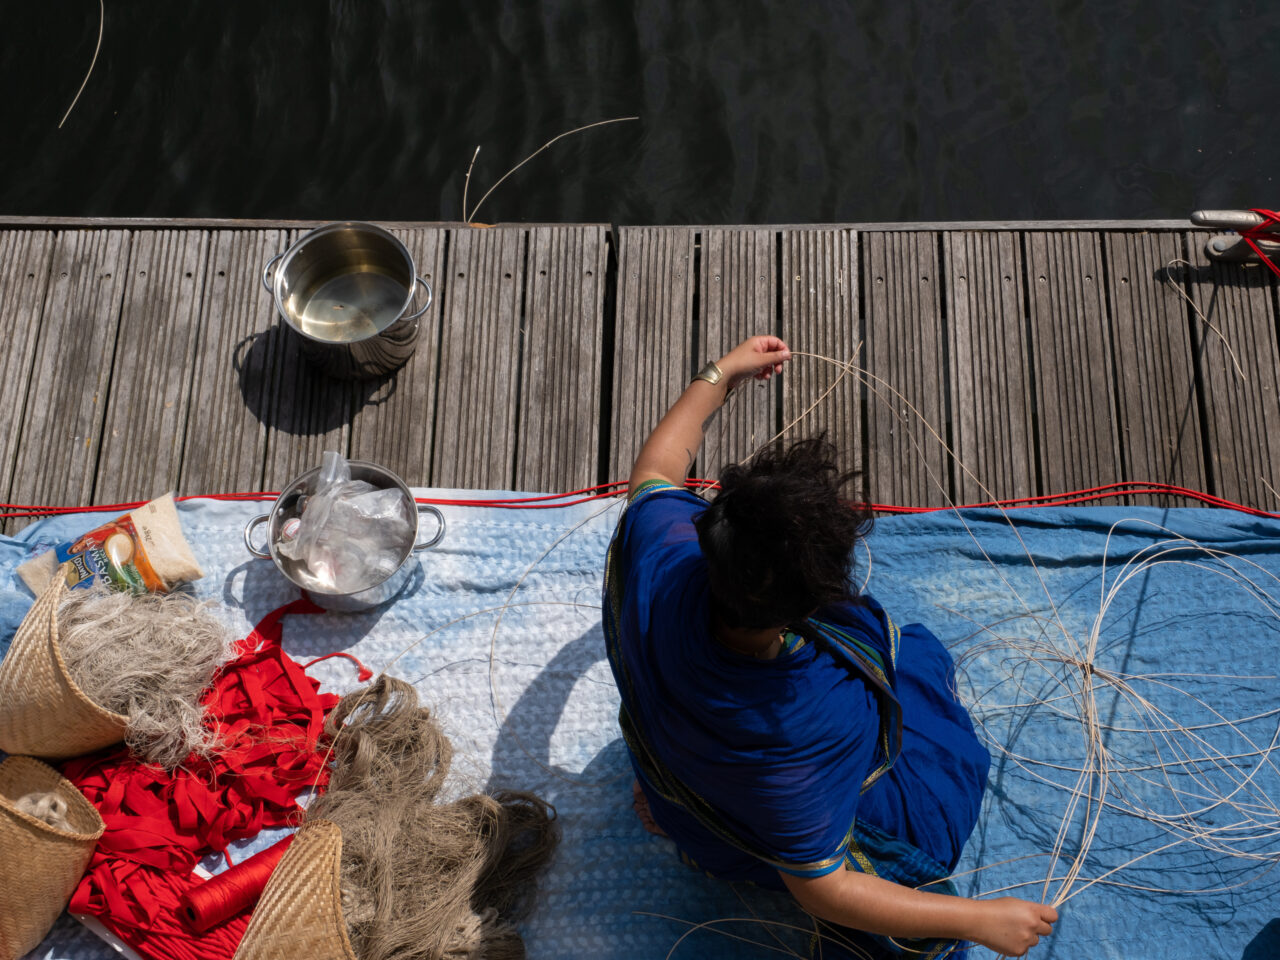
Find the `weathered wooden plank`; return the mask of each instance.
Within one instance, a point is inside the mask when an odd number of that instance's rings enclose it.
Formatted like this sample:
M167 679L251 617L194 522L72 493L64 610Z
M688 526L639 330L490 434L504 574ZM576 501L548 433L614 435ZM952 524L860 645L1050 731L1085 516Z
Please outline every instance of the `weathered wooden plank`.
M356 397L363 405L357 410L351 429L351 458L374 461L394 471L411 485L428 485L430 476L436 400L438 355L443 297L447 279L444 260L449 231L439 228L391 231L408 247L419 274L432 288L432 303L419 320L418 338L413 354L405 365L385 380L373 384L374 392L367 395L364 389L358 387ZM420 287L413 308L418 309L425 300Z
M777 315L776 236L770 229L708 230L702 231L697 358L715 361L752 334L778 334L781 330ZM698 472L705 477L717 478L723 468L746 458L778 432L779 379L773 377L767 381L749 381L739 384L706 430L703 448L698 457Z
M1017 234L964 231L944 234L945 306L948 325L953 448L957 462L954 467L957 502L966 503L1031 496L1037 492L1033 414L1021 244Z
M1055 493L1114 482L1120 478L1118 432L1116 428L1111 339L1106 309L1100 236L1093 233L1031 233L1026 236L1026 256L1038 417L1039 472L1045 492Z
M177 487L192 381L192 370L202 297L208 235L202 230L140 232L132 237L129 268L113 364L111 386L94 489L95 503L150 499Z
M876 233L862 236L866 320L864 327L866 366L868 375L867 404L868 483L870 495L878 501L907 505L936 506L951 502L950 464L942 441L948 436L946 339L942 320L941 283L937 233Z
M1174 282L1164 282L1167 264L1182 256L1182 237L1174 233L1113 233L1104 236L1113 346L1118 375L1115 379L1120 423L1119 439L1125 479L1155 481L1203 490L1205 486L1204 456L1187 306ZM1128 498L1128 502L1169 506L1186 504L1181 498L1142 495Z
M24 424L9 499L15 502L66 505L88 504L92 499L117 332L128 267L130 233L116 230L68 230L59 234L54 247L40 333L24 415Z
M1187 234L1188 257L1193 267L1172 275L1188 284L1190 296L1202 315L1191 317L1194 356L1200 375L1209 458L1208 470L1210 491L1230 500L1269 510L1280 510L1280 429L1280 360L1275 309L1275 282L1264 266L1210 263L1203 253L1204 233Z
M225 218L202 217L190 218L0 215L0 229L15 227L22 228L58 230L72 228L120 228L134 230L159 229L194 229L217 230L244 229L309 230L333 222L326 220L296 219ZM447 229L471 228L471 224L460 221L417 221L377 220L376 224L390 230L402 229L407 230L430 228ZM494 225L504 228L525 229L540 227L609 226L605 224L522 221L518 223ZM1185 227L1185 221L1172 221L1173 227ZM1162 221L1143 221L1143 225Z
M324 451L335 450L344 454L349 453L350 423L359 398L376 388L369 384L335 380L321 373L308 362L301 349L301 338L277 315L272 336L276 340L270 351L272 366L266 369L271 387L266 406L267 446L263 483L267 490L279 490L306 470L319 465ZM285 249L307 231L291 231L282 244ZM262 296L270 301L270 295L263 289Z
M556 492L583 488L595 482L599 458L604 304L607 258L607 234L603 227L540 228L530 231L519 404L515 489Z
M696 356L692 332L696 230L648 227L622 229L619 235L617 313L614 348L610 466L610 479L625 480L645 439L705 360Z
M0 426L0 489L5 499L9 497L25 421L25 407L38 343L43 326L42 312L50 280L50 271L54 248L54 235L46 231L7 230L0 233L0 315L4 318L8 333L0 360L0 408L7 412L7 418Z
M520 325L522 319L526 232L516 228L470 229L456 231L451 237L448 280L443 313L435 441L432 460L432 485L449 487L504 488L511 485L514 473L516 405L520 359Z
M787 231L781 234L781 271L779 279L782 301L781 335L793 351L861 365L864 360L859 302L858 235L849 229ZM797 355L782 375L782 425L787 441L824 433L841 453L843 469L862 471L861 387L858 374L823 360Z
M187 494L262 490L268 431L267 421L281 337L272 300L259 281L263 265L286 245L286 233L278 230L219 230L210 235L201 308L200 330L195 353L191 407L187 425L178 489Z

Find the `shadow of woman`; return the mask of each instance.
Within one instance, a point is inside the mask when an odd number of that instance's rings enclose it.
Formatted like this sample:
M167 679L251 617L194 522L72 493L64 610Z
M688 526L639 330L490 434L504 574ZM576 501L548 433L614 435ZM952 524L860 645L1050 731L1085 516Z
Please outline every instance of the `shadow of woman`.
M1249 943L1245 948L1241 956L1241 960L1274 960L1280 956L1280 917L1269 921Z
M555 893L558 915L550 922L534 921L537 946L554 955L565 955L564 930L569 929L585 943L598 938L600 958L664 955L692 923L711 922L740 940L727 940L714 930L706 932L679 952L678 957L765 957L784 951L801 957L808 941L805 919L788 895L747 885L734 885L712 880L682 862L672 841L646 833L631 805L633 771L617 724L612 677L597 679L591 672L605 659L602 627L597 623L558 651L518 698L501 724L493 750L488 792L508 788L533 790L556 807L561 823L561 842L551 869L539 884ZM563 719L581 721L584 705L594 726L599 699L581 697L581 684L596 682L609 687L608 730L590 743L567 744L555 734ZM745 914L769 918L782 926L771 933L748 919L724 928L725 919ZM553 738L557 757L590 757L581 770L552 762ZM801 930L799 937L788 932L788 925ZM638 953L637 943L654 948ZM782 950L772 933L784 937Z
M602 786L617 781L618 797L629 796L629 787L630 767L625 747L611 715L611 741L592 756L581 770L570 770L551 761L551 741L576 685L584 679L588 682L605 683L612 689L612 677L605 681L587 676L591 668L605 659L602 627L597 624L560 649L523 692L504 717L493 747L490 779L485 789L490 792L504 788L529 789L536 784L541 790L556 783Z

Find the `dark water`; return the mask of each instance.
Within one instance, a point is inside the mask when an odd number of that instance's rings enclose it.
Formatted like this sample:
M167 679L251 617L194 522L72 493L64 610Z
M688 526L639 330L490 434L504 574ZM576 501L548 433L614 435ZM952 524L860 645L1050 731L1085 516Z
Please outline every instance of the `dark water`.
M3 3L0 214L442 220L460 218L464 174L476 144L484 145L473 176L472 203L504 171L560 131L599 119L635 113L641 120L597 129L559 143L504 184L479 212L477 219L635 223L770 223L895 220L1184 217L1194 207L1276 206L1280 139L1273 68L1280 63L1280 3L1138 0L758 2L754 0L607 0L603 2L268 0L245 2L108 0L102 51L84 94L62 130L56 127L88 68L99 26L94 0Z

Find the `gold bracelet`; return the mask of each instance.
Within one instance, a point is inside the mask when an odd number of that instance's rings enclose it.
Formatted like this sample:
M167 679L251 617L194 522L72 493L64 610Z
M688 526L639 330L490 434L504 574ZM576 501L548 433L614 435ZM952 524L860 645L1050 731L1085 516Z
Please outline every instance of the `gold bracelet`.
M694 376L693 380L702 380L714 386L720 382L723 377L723 373L715 362L708 360L699 372Z

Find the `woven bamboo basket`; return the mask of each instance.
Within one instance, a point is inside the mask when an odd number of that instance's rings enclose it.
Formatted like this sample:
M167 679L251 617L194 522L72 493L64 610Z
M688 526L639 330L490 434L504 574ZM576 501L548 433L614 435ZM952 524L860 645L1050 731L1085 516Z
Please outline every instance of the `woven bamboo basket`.
M76 756L119 742L123 737L127 718L94 704L70 677L59 647L57 612L68 586L62 577L56 577L36 601L20 625L5 658L0 663L0 749L11 754L61 759Z
M340 871L342 836L340 828L328 820L315 820L302 827L274 871L256 907L233 960L356 960L348 937L341 906Z
M65 907L86 869L105 826L98 812L73 785L52 768L33 758L16 756L0 762L0 905L0 960L16 960L39 945ZM61 830L16 809L17 800L28 794L53 792L66 802L71 831Z

